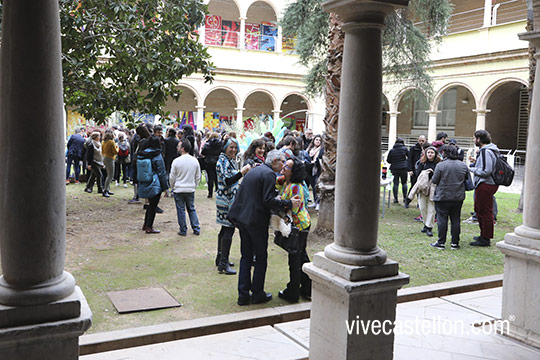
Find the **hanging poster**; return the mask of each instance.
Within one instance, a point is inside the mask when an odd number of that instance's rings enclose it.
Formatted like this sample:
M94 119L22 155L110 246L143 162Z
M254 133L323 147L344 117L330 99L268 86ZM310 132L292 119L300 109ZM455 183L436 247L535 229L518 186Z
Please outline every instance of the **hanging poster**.
M211 129L217 129L219 126L219 113L204 112L204 128Z
M231 21L227 20L222 20L222 46L233 47L238 47L238 42L240 27L238 22Z
M194 113L192 112L185 112L179 111L178 114L178 120L180 129L183 125L187 124L191 125L194 129L196 129L196 125L194 119Z
M247 131L253 130L255 127L255 121L253 119L249 118L245 120L244 121L244 130Z
M262 28L260 40L260 50L269 51L275 51L275 47L278 29L276 23L264 22L261 25Z
M258 50L259 48L260 26L259 24L246 24L245 27L245 48L249 50Z
M213 45L214 46L221 46L222 38L222 20L220 16L212 15L206 15L205 20L205 45L209 46Z
M282 52L289 54L295 54L296 52L296 39L294 38L289 38L283 37L282 42Z
M302 132L303 134L304 130L306 121L305 119L298 119L297 117L296 122L296 130Z

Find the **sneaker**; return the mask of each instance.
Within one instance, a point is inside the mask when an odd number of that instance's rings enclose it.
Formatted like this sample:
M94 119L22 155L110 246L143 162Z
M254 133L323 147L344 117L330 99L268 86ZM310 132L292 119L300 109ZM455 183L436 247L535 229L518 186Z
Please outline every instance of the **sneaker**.
M445 245L443 244L441 244L437 242L433 243L430 243L430 247L431 246L437 249L443 250L445 249Z
M92 189L86 188L83 190L88 193L92 193Z
M452 243L451 245L451 249L454 250L456 250L460 248L459 244L456 244Z
M161 214L165 211L159 207L156 208L156 213Z
M314 208L318 205L316 203L312 203L308 205L308 208Z
M415 221L422 222L423 220L422 216L420 214L418 217L414 218Z
M426 234L428 237L432 237L433 236L432 229L433 228L427 228L426 233Z
M478 224L478 222L477 218L476 218L472 216L471 217L463 221L463 223L472 224Z
M128 187L127 183L124 183L123 187L126 188Z
M194 235L199 236L200 235L200 231L194 231L196 230L193 231Z
M318 211L319 211L319 204L316 204L315 210Z
M68 178L66 181L66 185L69 185L70 184L70 180Z
M187 234L180 231L179 230L177 234L181 236L185 236L183 237L187 236Z
M422 228L421 233L426 233L428 229L427 226L424 225L423 230Z
M115 186L119 186L119 182L117 180L115 183Z
M471 242L470 244L471 246L488 247L490 246L490 241L489 239L485 239L481 237L474 237L475 241ZM476 239L477 238L479 239Z
M142 202L138 199L132 199L128 201L128 204L139 204Z
M406 198L404 201L404 208L409 208L409 205L411 201L410 199Z

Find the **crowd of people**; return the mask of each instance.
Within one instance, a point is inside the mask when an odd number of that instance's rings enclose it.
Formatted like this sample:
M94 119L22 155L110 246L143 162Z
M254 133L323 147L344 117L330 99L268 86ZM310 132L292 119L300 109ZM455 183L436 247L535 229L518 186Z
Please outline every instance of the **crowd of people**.
M421 214L414 219L423 223L423 227L420 231L429 237L433 236L433 226L437 224L438 240L429 244L436 249L445 249L449 221L450 219L451 249L460 249L461 212L466 190L474 190L474 217L477 221L480 229L480 234L472 239L470 246L490 246L496 217L496 202L494 196L498 189L493 177L494 166L500 153L496 145L492 143L490 134L485 130L477 130L474 134L475 144L478 149L476 156L469 156L470 168L464 162L464 151L459 147L454 139L448 140L448 135L443 132L438 133L435 141L428 143L424 135L419 135L417 143L409 148L406 147L402 138L398 138L386 158L393 176L393 191L394 203L399 204L398 193L401 184L404 208L409 208L411 201L416 199ZM407 179L409 175L411 187L408 190ZM474 180L470 177L472 172Z
M308 207L317 208L319 203L317 184L322 168L324 149L322 137L307 129L304 134L288 130L277 144L271 132L252 142L244 153L240 154L240 145L234 132L220 131L194 131L190 125L185 125L180 129L168 128L164 139L162 126L142 123L133 131L115 126L107 129L79 129L68 139L66 155L66 184L86 181L85 192L92 193L95 182L99 193L106 198L114 195L110 184L133 184L134 194L129 203L136 204L144 201L145 214L142 230L147 234L161 233L154 226L155 214L164 212L158 205L163 194L174 198L180 236L187 236L186 210L193 235L200 235L201 229L195 205L195 193L204 172L207 184L208 198L216 198L216 223L221 226L217 239L216 267L220 274L235 275L234 264L228 260L235 228L239 228L241 255L238 278L238 305L262 303L272 299L272 295L264 291L270 216L276 214L291 219L299 234L297 249L288 255L290 281L284 290L279 292L279 297L293 303L299 301L300 296L311 297L311 283L301 266L310 260L305 249L311 223ZM313 190L314 198L310 199L309 187ZM70 174L73 166L75 175Z

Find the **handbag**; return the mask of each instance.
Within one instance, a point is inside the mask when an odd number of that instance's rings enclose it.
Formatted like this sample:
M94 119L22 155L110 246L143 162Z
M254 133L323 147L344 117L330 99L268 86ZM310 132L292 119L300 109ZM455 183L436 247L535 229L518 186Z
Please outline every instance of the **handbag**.
M274 243L286 251L290 254L294 254L298 253L299 249L299 236L300 232L298 228L293 225L290 233L288 237L284 237L281 232L277 231L274 232Z

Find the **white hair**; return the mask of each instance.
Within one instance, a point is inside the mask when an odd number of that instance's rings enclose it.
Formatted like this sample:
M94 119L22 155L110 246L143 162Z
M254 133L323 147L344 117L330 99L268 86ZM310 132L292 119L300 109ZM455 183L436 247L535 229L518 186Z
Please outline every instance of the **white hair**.
M278 150L275 150L275 149L268 152L265 163L269 165L273 165L271 164L277 159L282 159L280 158L284 155Z

